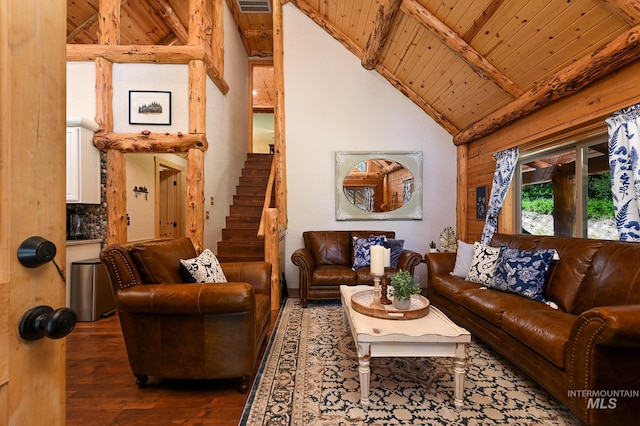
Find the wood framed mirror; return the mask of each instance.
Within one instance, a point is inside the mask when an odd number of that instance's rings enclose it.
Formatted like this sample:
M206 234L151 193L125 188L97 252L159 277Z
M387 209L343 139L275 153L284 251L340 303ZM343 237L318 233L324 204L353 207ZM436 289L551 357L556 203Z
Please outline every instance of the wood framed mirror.
M422 151L398 152L350 152L338 151L336 155L336 185L335 189L336 215L336 220L380 220L403 219L421 220L423 215L422 202Z

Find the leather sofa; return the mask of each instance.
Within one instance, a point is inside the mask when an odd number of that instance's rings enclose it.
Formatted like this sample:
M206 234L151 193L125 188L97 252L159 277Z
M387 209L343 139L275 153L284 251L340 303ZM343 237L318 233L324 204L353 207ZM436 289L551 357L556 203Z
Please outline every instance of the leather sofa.
M108 271L131 368L141 389L145 387L149 376L177 379L217 379L240 378L239 391L246 392L255 369L261 347L270 329L271 322L270 283L271 265L266 262L241 262L220 264L228 282L212 284L184 283L180 271L180 259L196 258L196 252L189 238L155 240L139 243L109 245L102 251L100 256Z
M578 416L583 423L595 425L631 424L636 422L640 388L640 261L640 243L543 236L495 234L490 245L496 247L504 246L524 250L556 249L560 259L552 262L546 282L545 299L557 304L558 308L514 294L486 288L450 274L456 261L456 253L429 253L425 254L428 270L428 296L431 302L454 321L491 346L543 387ZM634 396L624 391L637 392Z
M373 278L368 267L353 269L354 262L353 243L354 238L367 238L372 235L384 235L389 239L395 239L395 232L389 231L307 231L303 232L304 247L293 252L291 258L293 264L299 267L299 277L301 305L306 308L309 300L340 299L340 285L373 284ZM403 249L399 255L396 268L386 268L386 274L388 278L400 269L406 270L413 274L415 268L422 260L422 255L411 250Z

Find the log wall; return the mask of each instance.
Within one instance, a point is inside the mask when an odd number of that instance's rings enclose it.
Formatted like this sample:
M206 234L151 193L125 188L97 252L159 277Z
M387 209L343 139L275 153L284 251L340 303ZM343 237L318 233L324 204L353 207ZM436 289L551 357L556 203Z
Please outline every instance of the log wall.
M599 80L575 94L557 101L541 109L536 112L469 144L467 149L458 146L458 164L459 162L457 229L459 238L468 242L478 241L481 237L484 221L475 219L475 190L477 186L487 185L487 196L490 192L495 166L494 153L515 146L520 147L521 153L545 147L555 146L567 140L606 130L605 119L618 109L640 102L640 60ZM510 190L499 218L499 231L513 233L513 191Z

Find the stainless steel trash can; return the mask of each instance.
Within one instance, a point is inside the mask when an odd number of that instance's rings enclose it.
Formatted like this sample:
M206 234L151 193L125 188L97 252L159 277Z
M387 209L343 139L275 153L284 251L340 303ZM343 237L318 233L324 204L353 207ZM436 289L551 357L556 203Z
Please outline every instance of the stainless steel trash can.
M93 321L109 315L115 312L115 303L111 287L105 266L99 259L88 259L86 260L76 261L71 264L71 275L70 308L75 311L78 321Z

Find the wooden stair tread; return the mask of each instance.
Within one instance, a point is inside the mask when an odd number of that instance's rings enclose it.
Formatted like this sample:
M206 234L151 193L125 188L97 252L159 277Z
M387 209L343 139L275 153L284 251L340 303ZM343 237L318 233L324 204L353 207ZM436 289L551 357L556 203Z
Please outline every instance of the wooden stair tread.
M273 155L265 154L251 154L247 156L233 199L233 203L230 207L229 214L226 218L226 227L222 229L222 239L218 243L217 257L222 262L257 261L264 260L264 240L257 235L262 213L268 180L273 159Z

